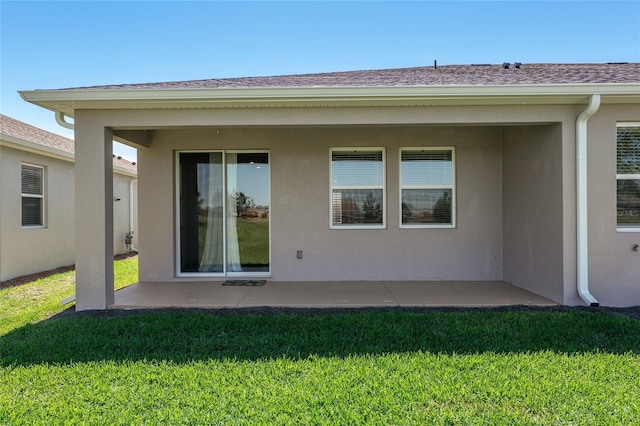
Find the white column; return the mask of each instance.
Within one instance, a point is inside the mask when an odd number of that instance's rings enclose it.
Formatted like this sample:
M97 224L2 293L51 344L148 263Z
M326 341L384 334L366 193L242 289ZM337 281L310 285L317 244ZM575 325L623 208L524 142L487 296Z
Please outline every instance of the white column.
M113 161L112 157L113 143L112 131L100 124L92 123L90 118L78 112L75 118L75 214L76 226L75 231L76 263L76 311L104 309L114 301L113 246Z

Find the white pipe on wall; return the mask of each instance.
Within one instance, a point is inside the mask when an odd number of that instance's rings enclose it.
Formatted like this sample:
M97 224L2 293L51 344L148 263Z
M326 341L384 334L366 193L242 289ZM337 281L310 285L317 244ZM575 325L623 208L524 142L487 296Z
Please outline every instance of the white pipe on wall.
M74 130L74 125L70 123L65 120L65 115L64 113L60 111L56 111L55 114L55 118L57 123L61 126L71 130Z
M134 225L134 215L136 214L136 210L134 205L134 201L137 197L137 186L136 189L136 195L134 198L134 185L137 185L137 179L130 181L130 199L129 206L130 210L129 215L129 232L133 231ZM132 241L131 248L133 252L138 252L138 250L133 243L133 239Z
M595 298L589 291L588 247L588 176L587 171L588 149L587 126L588 121L598 110L600 106L600 95L595 94L590 97L589 104L585 110L580 114L576 122L576 142L577 196L577 290L579 295L585 302L591 306L599 306L599 302Z

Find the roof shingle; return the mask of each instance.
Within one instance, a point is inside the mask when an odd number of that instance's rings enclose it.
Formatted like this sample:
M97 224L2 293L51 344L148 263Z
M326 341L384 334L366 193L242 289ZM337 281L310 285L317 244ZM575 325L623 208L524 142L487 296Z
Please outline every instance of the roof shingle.
M151 83L93 86L73 89L102 89L115 90L138 89L195 89L218 88L271 88L296 87L404 86L482 85L569 84L640 83L640 63L608 63L604 64L523 64L517 67L511 63L507 69L502 65L453 65L387 69L273 76L212 79Z
M47 131L2 114L0 114L0 133L20 139L60 150L69 153L74 153L74 141L70 139Z
M53 148L72 154L74 154L75 145L73 140L28 124L5 115L0 114L0 133L9 136L22 140ZM137 168L136 164L121 157L114 156L112 164L131 171L136 172Z

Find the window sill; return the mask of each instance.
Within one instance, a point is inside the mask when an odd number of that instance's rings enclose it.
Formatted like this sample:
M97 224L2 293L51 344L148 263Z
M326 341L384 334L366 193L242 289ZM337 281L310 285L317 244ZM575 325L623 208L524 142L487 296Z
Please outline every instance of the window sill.
M400 225L400 229L455 229L457 225L451 224L445 224L441 225L431 224L426 224L424 225Z
M387 228L386 225L353 225L337 226L333 225L329 227L332 230L383 230Z
M616 230L617 233L640 233L640 227L617 227Z

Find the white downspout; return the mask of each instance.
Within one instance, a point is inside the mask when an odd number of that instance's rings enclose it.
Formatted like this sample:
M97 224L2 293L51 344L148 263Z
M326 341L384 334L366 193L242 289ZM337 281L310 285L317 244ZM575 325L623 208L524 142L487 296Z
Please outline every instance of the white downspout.
M588 155L587 150L588 146L587 129L588 120L598 111L600 104L600 95L595 94L590 97L589 106L581 113L576 122L577 196L577 290L580 297L591 306L596 307L600 304L589 291L588 262L588 184L587 163Z
M65 115L63 112L59 111L55 111L55 118L57 123L61 126L68 129L73 130L74 130L74 125L70 123L65 120Z
M134 184L137 184L137 179L130 181L130 191L129 195L130 195L129 205L130 209L129 216L129 231L131 232L134 227L134 216L135 212L134 201L134 192L133 190ZM132 241L131 247L132 251L138 253L138 249L135 246ZM137 189L136 192L137 195Z

